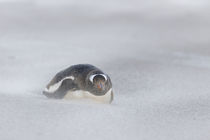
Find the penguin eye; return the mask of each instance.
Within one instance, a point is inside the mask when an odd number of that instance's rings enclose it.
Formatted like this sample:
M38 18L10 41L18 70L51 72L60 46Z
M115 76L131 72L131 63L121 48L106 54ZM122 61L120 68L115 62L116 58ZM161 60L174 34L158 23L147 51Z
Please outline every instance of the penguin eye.
M93 74L95 75L91 75L89 79L93 84L94 77L95 78L97 76L102 76L106 82L107 80L107 76L104 74Z
M93 84L93 80L96 75L95 73L93 76L92 74L89 78L89 79Z
M107 76L104 74L98 74L104 77L102 78L106 79L104 80L107 81Z

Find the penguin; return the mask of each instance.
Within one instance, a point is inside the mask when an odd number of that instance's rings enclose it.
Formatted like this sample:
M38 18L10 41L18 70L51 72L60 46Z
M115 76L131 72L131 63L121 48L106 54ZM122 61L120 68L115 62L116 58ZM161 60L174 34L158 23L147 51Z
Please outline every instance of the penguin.
M104 103L111 103L113 100L113 94L112 83L110 77L98 68L92 65L88 64L78 64L69 67L57 73L51 81L47 85L43 92L44 95L49 98L60 99L89 99L97 102Z

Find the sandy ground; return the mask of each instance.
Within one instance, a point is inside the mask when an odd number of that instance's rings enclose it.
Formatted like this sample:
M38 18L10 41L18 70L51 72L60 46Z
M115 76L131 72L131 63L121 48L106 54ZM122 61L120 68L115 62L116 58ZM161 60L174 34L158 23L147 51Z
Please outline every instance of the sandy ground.
M210 139L210 25L210 16L209 3L194 3L167 3L163 1L151 3L140 1L129 2L125 0L120 5L118 0L101 4L93 1L85 2L73 2L67 5L65 0L59 5L49 3L35 0L31 2L0 2L0 104L1 115L0 120L0 139L5 140L19 139L24 140L44 140L49 139L54 140L58 139L67 140L71 139L78 140L82 139L149 140L205 140ZM59 71L71 65L80 63L89 63L97 66L110 75L112 80L115 94L114 102L110 105L58 100L50 100L44 97L41 92L50 79Z

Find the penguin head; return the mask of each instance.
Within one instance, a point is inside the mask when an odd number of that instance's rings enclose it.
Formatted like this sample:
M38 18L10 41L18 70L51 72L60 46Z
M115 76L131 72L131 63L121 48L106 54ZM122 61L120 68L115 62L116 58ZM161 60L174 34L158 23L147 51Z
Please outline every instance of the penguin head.
M93 74L95 75L91 75L89 79L93 85L94 87L95 88L100 91L106 90L105 89L105 88L107 80L107 76L103 74Z
M109 75L103 74L91 74L90 76L89 74L88 83L89 91L93 94L98 96L106 94L109 89L110 89L112 85L111 86L111 81L109 77L107 76Z

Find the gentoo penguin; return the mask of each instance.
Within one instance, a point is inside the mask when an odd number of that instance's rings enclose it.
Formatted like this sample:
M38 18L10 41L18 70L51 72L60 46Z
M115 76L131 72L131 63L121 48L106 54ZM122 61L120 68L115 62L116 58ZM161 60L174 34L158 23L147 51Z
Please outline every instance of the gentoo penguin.
M98 102L105 103L111 103L113 99L113 93L111 80L109 76L103 72L98 68L92 65L88 64L77 64L79 65L74 65L56 74L55 76L46 87L44 91L43 90L43 94L50 98L61 99L78 99L85 98L93 100Z

